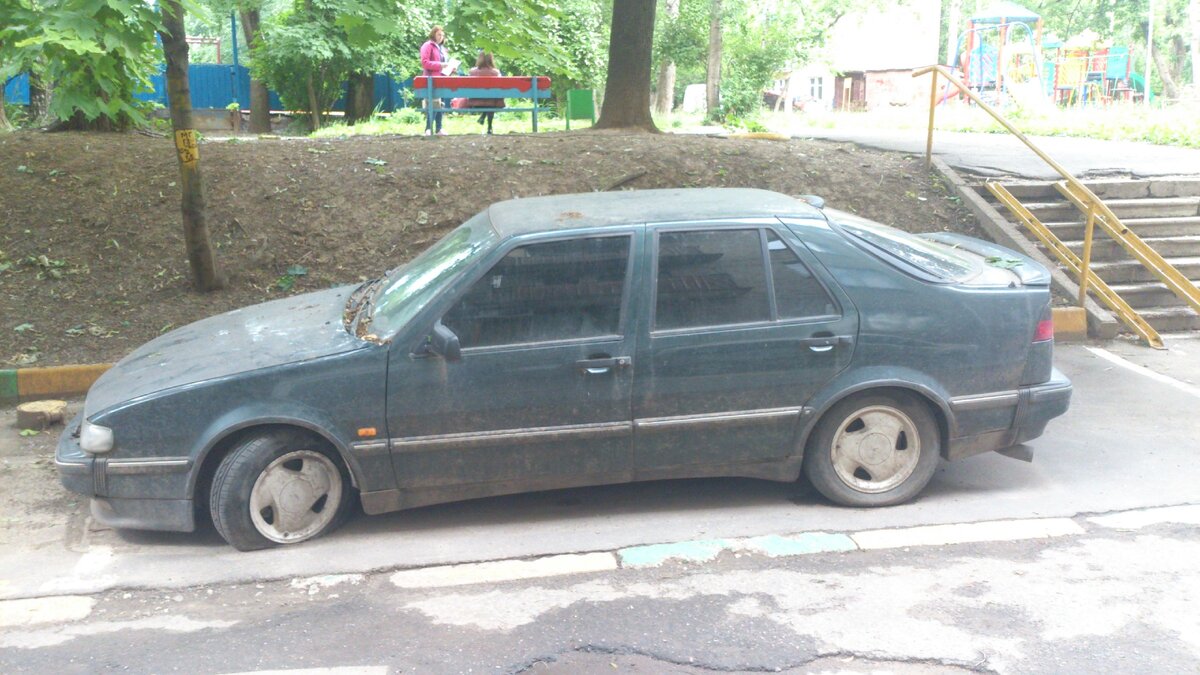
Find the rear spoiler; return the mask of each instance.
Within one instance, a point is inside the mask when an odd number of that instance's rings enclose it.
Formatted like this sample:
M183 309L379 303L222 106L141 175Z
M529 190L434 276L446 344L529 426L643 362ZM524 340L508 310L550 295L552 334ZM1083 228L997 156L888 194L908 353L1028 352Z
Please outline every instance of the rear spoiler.
M1050 273L1045 267L1031 258L1010 249L975 238L955 233L939 232L916 235L922 238L973 253L988 259L999 259L1004 261L1003 266L1013 272L1025 286L1050 286Z

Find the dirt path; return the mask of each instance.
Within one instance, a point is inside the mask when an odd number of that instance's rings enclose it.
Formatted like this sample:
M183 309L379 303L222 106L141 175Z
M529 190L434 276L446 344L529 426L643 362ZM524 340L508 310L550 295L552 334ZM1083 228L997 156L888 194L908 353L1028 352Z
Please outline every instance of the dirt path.
M232 281L228 290L204 296L190 291L181 230L175 158L170 140L136 135L14 132L0 137L0 368L112 361L160 333L212 314L285 295L371 278L408 259L451 228L494 201L516 197L601 190L701 186L759 187L791 194L819 194L830 205L912 231L953 230L979 235L970 217L916 156L859 149L850 144L800 140L777 141L666 134L583 132L507 136L383 137L334 140L221 141L201 144L202 166L208 186L209 223L220 264Z

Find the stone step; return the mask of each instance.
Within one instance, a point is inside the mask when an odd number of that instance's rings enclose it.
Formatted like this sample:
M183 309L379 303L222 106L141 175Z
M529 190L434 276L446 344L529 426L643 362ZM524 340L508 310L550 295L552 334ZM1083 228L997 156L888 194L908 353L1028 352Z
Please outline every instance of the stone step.
M1109 284L1158 281L1157 277L1139 262L1131 259L1121 260L1096 262L1091 265L1091 269ZM1167 258L1168 262L1187 278L1191 280L1200 279L1200 257L1186 257L1184 258Z
M1200 257L1200 236L1178 236L1176 237L1156 237L1144 238L1143 241L1162 256L1167 258L1176 257ZM1105 233L1098 233L1093 240L1091 258L1092 262L1130 258L1131 256L1120 243L1110 237ZM1069 248L1082 258L1084 245L1082 240L1063 241Z
M1159 332L1172 332L1200 330L1200 316L1189 307L1160 307L1138 311L1142 318Z
M1196 235L1200 237L1200 215L1190 217L1163 217L1122 219L1122 223L1141 238ZM1062 240L1082 240L1085 232L1085 222L1081 220L1062 221L1042 222ZM1107 237L1101 228L1097 227L1098 236Z
M1177 296L1162 283L1162 282L1149 282L1123 283L1110 284L1110 288L1119 295L1132 307L1136 309L1143 309L1167 307L1184 307L1188 306L1185 300ZM1200 282L1193 281L1194 284L1200 287Z
M1145 181L1083 181L1084 185L1102 199L1135 199L1151 197L1179 197L1200 196L1200 179L1161 179ZM1003 183L1004 187L1020 200L1051 201L1061 199L1061 193L1049 182L1031 182L1027 183ZM980 187L985 197L992 198L986 188Z
M1118 199L1105 200L1105 204L1122 220L1136 218L1191 217L1200 216L1200 197L1174 197L1172 198ZM1082 220L1084 216L1072 203L1062 202L1023 202L1026 208L1041 222ZM1007 218L1015 221L1015 217L1008 213Z

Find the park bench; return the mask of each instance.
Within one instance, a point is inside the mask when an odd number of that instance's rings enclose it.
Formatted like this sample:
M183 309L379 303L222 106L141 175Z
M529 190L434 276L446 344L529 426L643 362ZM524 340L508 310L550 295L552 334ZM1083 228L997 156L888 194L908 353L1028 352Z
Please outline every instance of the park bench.
M449 113L532 112L532 130L536 133L538 129L538 113L550 110L538 104L551 98L550 77L540 76L416 76L413 82L413 92L416 98L423 101L434 101L433 105L426 105L427 126L432 126L432 115L437 112ZM501 108L491 107L451 108L440 105L442 100L455 98L478 99L530 99L533 103L527 107L509 107Z

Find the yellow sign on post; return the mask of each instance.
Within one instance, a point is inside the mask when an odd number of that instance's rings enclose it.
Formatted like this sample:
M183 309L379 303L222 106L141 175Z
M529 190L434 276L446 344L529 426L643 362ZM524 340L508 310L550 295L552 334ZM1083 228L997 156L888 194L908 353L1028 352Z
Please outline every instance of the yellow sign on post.
M190 130L177 130L175 133L175 144L178 154L180 163L185 166L193 166L199 161L199 156L197 136L197 131L188 129Z

